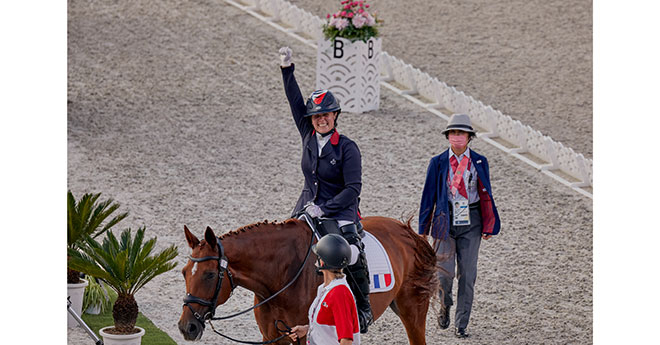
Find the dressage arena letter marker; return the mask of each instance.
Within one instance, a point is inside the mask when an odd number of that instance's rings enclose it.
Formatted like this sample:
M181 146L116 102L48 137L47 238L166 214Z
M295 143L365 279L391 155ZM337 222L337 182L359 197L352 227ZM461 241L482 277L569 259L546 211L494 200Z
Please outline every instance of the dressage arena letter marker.
M335 40L334 43L334 58L338 58L338 59L343 57L343 42L339 40ZM339 56L338 53L338 52L340 52Z
M354 113L359 113L379 109L380 83L379 59L381 48L381 39L372 38L366 42L359 40L352 42L346 38L337 37L333 40L319 39L317 48L316 89L329 89L341 103L342 111Z

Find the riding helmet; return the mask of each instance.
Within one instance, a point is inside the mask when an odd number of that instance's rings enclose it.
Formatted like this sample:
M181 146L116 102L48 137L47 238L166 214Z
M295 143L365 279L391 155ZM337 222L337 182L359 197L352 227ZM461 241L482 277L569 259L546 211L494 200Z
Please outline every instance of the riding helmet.
M319 267L321 269L343 269L348 265L351 255L351 251L349 243L342 236L335 234L329 234L322 237L316 244L312 246L312 250L319 258L323 260L323 266Z
M341 111L341 108L339 102L332 93L328 90L315 90L310 96L307 101L306 106L306 113L305 117L309 117L313 115L326 113L331 112L338 112L338 115Z

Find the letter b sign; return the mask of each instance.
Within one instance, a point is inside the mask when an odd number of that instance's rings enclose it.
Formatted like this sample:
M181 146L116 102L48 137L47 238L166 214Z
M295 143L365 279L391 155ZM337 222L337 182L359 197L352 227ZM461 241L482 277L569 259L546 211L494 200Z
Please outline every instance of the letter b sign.
M334 43L334 58L342 58L344 53L343 51L343 47L344 43L343 42L339 40L335 40Z

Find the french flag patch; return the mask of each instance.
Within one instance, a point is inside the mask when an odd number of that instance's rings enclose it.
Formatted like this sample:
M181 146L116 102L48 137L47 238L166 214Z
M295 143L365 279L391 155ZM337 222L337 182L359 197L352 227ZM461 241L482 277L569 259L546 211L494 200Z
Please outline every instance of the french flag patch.
M382 287L383 288L389 288L392 283L391 274L387 273L389 274L379 274L373 275L373 278L374 288L378 289Z

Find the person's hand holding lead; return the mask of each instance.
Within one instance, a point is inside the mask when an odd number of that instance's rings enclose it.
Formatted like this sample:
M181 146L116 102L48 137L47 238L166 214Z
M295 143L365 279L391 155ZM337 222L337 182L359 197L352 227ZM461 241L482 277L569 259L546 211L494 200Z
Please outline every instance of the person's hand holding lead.
M292 61L292 50L288 47L283 47L279 49L279 53L282 67L288 67L291 65Z
M309 325L297 325L290 330L289 337L294 341L299 339L306 335L309 329Z

